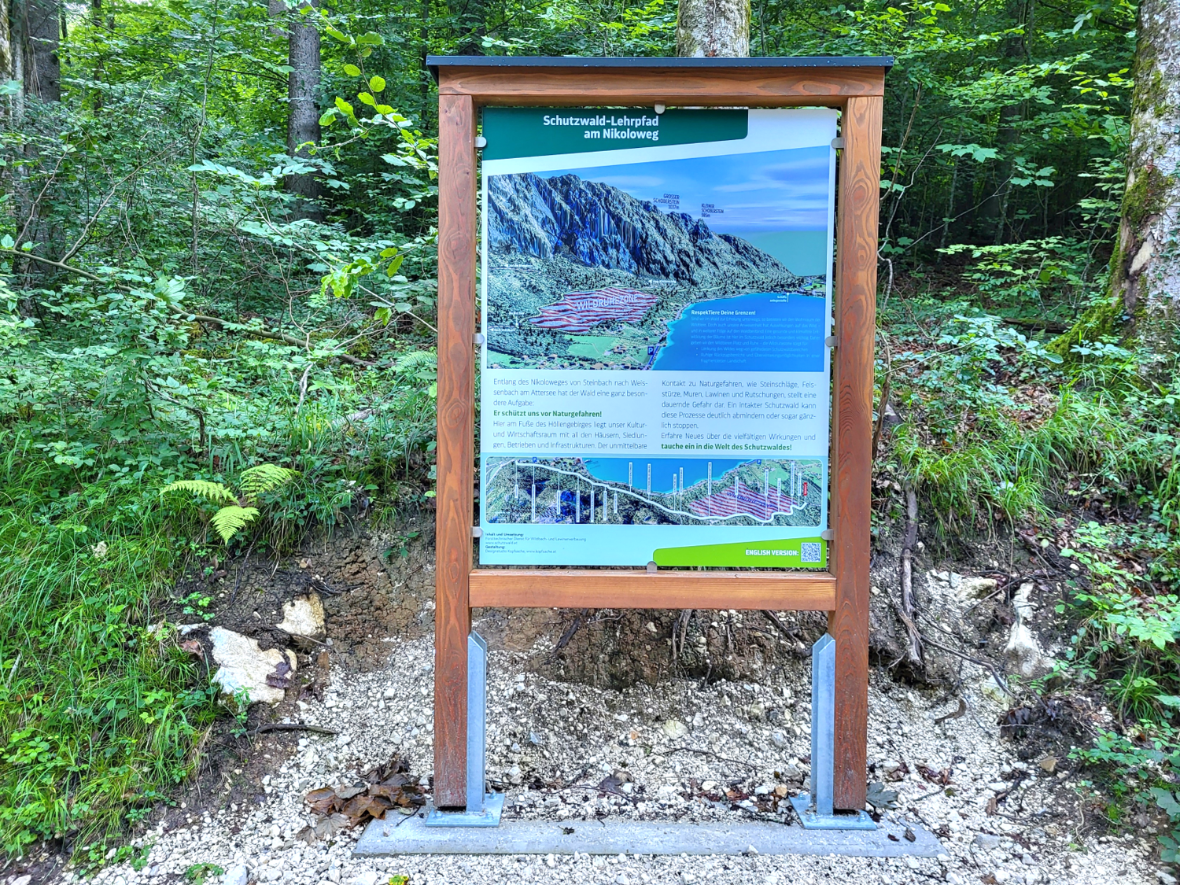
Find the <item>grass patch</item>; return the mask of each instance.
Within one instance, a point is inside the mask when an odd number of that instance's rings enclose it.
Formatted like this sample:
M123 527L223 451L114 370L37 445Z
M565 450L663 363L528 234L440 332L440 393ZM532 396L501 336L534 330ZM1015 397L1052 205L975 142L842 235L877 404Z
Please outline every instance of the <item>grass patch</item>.
M6 432L0 442L7 453L0 465L0 760L0 839L6 852L19 853L36 839L72 836L81 844L102 843L142 815L190 772L195 762L194 747L217 714L216 696L188 656L152 630L166 581L186 545L171 538L149 491L127 481L87 482L62 495L60 478L24 437Z

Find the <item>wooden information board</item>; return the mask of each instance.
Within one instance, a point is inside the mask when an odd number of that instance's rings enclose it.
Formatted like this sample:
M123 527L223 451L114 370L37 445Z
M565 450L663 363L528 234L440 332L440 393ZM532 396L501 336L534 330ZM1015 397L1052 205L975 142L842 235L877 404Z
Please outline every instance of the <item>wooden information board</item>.
M473 607L528 607L793 610L825 611L836 646L835 807L845 811L864 807L866 787L871 444L881 127L884 77L892 62L889 58L618 59L431 57L426 60L439 85L439 293L434 792L437 808L463 807L466 797L467 643ZM831 398L829 527L827 569L816 571L537 568L476 568L473 559L473 527L478 525L475 478L475 399L477 311L478 127L481 107L581 108L834 108L840 112L836 185L834 304Z

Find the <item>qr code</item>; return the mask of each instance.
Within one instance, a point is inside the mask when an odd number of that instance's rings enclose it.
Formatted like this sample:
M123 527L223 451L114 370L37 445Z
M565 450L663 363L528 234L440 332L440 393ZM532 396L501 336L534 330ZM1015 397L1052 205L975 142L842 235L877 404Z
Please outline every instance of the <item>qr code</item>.
M801 545L801 562L817 564L822 561L822 544L818 542L803 542Z

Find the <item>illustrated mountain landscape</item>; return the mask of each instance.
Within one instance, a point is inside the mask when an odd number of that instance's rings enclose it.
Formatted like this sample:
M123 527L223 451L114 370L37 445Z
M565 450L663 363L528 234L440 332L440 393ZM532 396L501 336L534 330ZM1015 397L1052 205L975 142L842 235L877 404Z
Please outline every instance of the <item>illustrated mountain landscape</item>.
M705 221L682 212L664 212L654 202L637 199L616 187L568 173L545 178L533 173L490 176L487 197L487 333L489 368L577 369L651 369L668 340L669 328L691 304L757 293L823 294L824 276L798 277L772 256L734 235L713 232Z
M651 485L650 459L634 459L631 481L600 476L584 459L573 457L489 457L485 463L488 523L543 524L787 526L820 526L824 493L822 464L817 460L758 459L709 472L708 478L682 479L671 487Z

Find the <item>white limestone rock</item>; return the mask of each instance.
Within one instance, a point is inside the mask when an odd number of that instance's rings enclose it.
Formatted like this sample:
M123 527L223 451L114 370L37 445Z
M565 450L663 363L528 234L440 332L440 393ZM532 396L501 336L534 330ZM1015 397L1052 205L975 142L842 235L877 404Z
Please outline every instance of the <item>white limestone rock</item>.
M1016 615L1005 651L1009 659L1020 674L1027 677L1035 676L1044 669L1048 662L1028 624L1035 609L1030 597L1034 585L1030 582L1021 585L1013 599L1013 607Z
M283 620L276 626L290 635L321 640L326 634L324 610L320 596L316 593L312 592L289 600L283 607Z
M213 678L225 694L232 696L244 691L251 702L277 703L284 697L285 689L296 671L296 658L292 651L274 649L262 650L256 640L221 627L213 627L209 635L213 648L212 655L218 669Z

